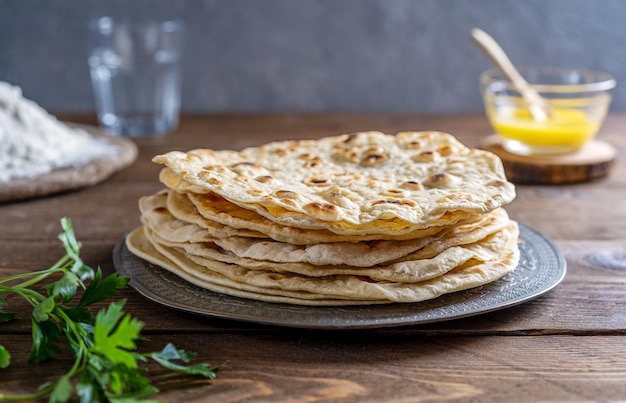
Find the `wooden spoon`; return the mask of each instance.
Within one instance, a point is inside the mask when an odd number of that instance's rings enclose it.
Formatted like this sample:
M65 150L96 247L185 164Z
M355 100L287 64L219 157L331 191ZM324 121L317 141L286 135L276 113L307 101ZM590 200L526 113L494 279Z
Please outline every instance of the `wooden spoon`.
M519 91L525 100L528 102L529 110L535 121L543 121L547 119L548 115L547 111L548 109L547 101L532 87L528 83L522 76L515 67L504 51L492 37L484 31L478 28L473 28L471 34L474 41L485 54L501 71L512 83Z

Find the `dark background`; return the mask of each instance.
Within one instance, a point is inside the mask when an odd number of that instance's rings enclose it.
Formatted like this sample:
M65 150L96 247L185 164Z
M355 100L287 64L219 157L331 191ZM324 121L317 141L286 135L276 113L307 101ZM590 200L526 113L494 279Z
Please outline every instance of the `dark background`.
M468 38L471 27L479 26L498 40L516 64L582 67L608 71L616 76L618 82L612 110L626 110L626 93L619 84L626 81L626 1L614 0L185 0L179 1L145 0L96 1L90 0L0 0L0 79L21 86L25 95L53 112L93 111L94 106L86 59L86 27L88 19L104 15L129 18L181 18L187 23L183 79L183 112L354 111L475 112L483 110L477 75L490 64Z

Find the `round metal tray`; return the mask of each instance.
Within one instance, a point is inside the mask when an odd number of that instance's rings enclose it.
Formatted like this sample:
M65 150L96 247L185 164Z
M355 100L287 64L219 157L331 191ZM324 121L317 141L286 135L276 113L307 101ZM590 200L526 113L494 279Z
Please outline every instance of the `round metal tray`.
M335 329L373 328L421 324L462 318L494 311L520 304L538 297L558 285L566 274L566 261L556 246L542 234L520 223L520 262L514 272L493 283L467 290L444 295L432 300L416 303L395 303L389 304L331 307L305 306L263 302L220 294L206 290L191 284L173 274L134 255L127 248L123 237L116 246L113 255L115 267L119 274L131 279L130 286L146 297L165 306L184 311L209 316L265 324L302 328Z

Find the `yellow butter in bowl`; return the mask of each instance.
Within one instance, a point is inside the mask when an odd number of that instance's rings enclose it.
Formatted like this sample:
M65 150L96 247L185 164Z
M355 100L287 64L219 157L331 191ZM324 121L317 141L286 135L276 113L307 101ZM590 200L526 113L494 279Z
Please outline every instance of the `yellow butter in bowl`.
M545 120L539 121L535 120L528 109L515 108L508 111L501 111L492 118L492 124L497 133L505 140L517 141L532 147L539 147L544 148L548 147L574 151L581 147L596 134L600 127L600 122L589 117L584 111L571 109L551 109Z
M531 106L519 89L496 69L484 72L481 76L481 85L483 98L487 115L493 128L500 137L502 145L509 152L525 155L560 155L576 152L597 134L606 116L616 82L610 74L591 70L563 68L536 67L532 68L519 68L520 72L539 97L540 104L532 104L533 109L539 107L545 112L539 115L531 113Z

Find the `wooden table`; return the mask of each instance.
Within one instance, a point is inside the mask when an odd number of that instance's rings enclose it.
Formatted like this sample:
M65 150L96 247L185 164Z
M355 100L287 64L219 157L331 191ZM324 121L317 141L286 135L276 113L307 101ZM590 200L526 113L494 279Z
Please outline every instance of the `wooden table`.
M626 115L610 115L600 137L618 147L619 159L610 176L597 182L562 186L519 186L517 199L507 207L512 217L552 238L567 258L568 273L560 286L538 299L513 308L469 318L434 324L372 330L328 331L291 329L201 317L170 310L147 300L132 289L122 291L128 311L145 323L144 333L150 340L140 348L155 351L171 340L180 348L198 352L201 360L216 363L228 361L214 382L180 390L167 382L157 381L162 390L160 398L172 401L437 401L446 400L499 402L508 401L613 401L626 399L626 162L626 136L621 130L626 124ZM59 219L64 216L72 217L85 259L92 266L100 265L107 274L113 271L112 250L116 242L129 230L139 225L138 198L162 188L156 177L160 168L149 160L154 155L171 150L202 147L235 149L272 140L316 137L360 130L391 131L433 129L451 132L472 147L491 131L484 116L361 115L357 114L285 115L252 115L184 116L177 132L166 137L138 140L140 154L135 164L98 186L42 199L0 204L0 276L47 267L63 254L56 237L60 231ZM13 353L12 367L0 371L0 392L27 392L66 369L70 362L68 354L42 364L26 364L30 343L30 323L28 307L13 297L9 306L18 311L18 320L0 324L0 342ZM90 117L67 116L71 120L91 123Z

